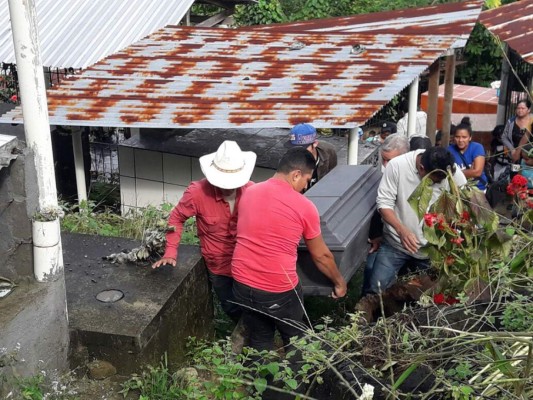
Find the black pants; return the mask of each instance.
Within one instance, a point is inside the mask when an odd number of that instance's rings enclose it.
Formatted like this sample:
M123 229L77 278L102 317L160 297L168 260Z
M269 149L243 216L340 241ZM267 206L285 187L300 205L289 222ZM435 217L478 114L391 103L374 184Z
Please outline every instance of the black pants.
M280 293L273 293L264 291L247 286L235 281L233 286L235 300L243 306L243 323L250 333L250 347L260 350L273 350L275 329L279 331L285 346L289 344L291 336L302 337L304 333L303 318L304 313L303 302L303 293L299 283L296 288L292 290Z
M233 287L234 281L232 277L221 275L217 275L208 270L208 276L212 286L221 304L223 310L234 322L238 322L242 314L242 308L235 303L235 299L233 293Z

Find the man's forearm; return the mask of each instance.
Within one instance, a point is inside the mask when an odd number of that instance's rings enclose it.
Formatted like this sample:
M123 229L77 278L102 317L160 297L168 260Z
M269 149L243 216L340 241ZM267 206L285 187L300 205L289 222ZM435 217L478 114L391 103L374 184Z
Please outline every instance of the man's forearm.
M403 225L397 216L393 209L386 208L382 208L378 210L381 214L383 221L385 222L395 229L398 234L403 227Z
M346 283L344 279L340 273L334 259L333 255L330 252L329 254L325 254L318 257L313 257L313 260L318 269L327 277L332 281L335 286L345 285Z

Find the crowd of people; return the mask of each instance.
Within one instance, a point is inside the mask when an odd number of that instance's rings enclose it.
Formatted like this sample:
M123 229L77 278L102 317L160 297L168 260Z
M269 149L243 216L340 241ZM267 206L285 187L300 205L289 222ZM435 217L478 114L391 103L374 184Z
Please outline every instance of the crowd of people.
M255 183L250 181L257 155L250 151L242 151L236 142L224 141L216 152L200 157L200 165L205 178L191 183L170 215L169 224L175 229L167 233L166 249L162 258L153 264L154 269L167 264L175 266L184 222L192 216L196 217L201 252L205 262L210 283L226 314L235 322L242 321L247 331L247 344L259 350L273 349L275 330L279 331L285 346L289 346L291 337L301 337L305 331L303 295L296 268L298 246L302 238L315 265L331 282L333 298L346 296L347 286L321 234L319 214L314 204L303 194L337 165L336 149L327 142L317 141L317 130L311 124L297 124L292 130L286 144L287 150L280 160L274 176L265 182ZM376 211L371 222L369 238L369 254L364 272L363 295L380 293L392 285L401 268L408 265L423 269L429 268L429 261L421 249L426 242L418 218L407 200L425 176L433 181L433 200L447 187L446 171L451 171L457 186L465 185L470 179L480 191L488 191L491 178L502 179L517 165L521 171L533 168L533 145L531 105L527 100L517 104L516 114L505 126L495 127L490 153L492 163L488 164L484 147L473 139L472 126L467 116L453 129L450 145L434 145L425 134L427 116L421 111L417 112L414 132L407 132L407 105L397 124L389 121L383 123L379 135L371 139L379 145L382 178L377 192Z

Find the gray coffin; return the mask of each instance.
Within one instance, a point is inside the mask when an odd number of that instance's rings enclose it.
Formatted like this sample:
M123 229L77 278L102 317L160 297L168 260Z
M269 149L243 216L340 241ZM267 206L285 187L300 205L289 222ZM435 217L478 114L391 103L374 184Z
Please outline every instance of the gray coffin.
M335 168L305 194L316 206L320 214L322 234L327 245L332 252L343 277L348 281L352 278L366 258L369 246L367 242L370 221L376 205L377 190L381 178L381 174L376 167L364 165L358 166L343 165ZM298 260L297 265L299 278L305 295L329 295L332 291L333 284L319 271L312 260L303 241L298 248Z

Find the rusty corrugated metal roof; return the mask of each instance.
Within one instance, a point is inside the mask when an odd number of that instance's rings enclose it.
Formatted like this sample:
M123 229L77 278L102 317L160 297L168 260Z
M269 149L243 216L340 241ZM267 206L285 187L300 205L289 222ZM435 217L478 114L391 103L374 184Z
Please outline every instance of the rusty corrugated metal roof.
M54 125L210 128L239 127L289 127L299 122L311 122L317 127L352 127L363 124L417 77L462 36L470 34L480 10L480 1L461 3L462 12L449 5L431 7L432 20L436 27L451 25L445 29L423 29L418 33L408 24L399 28L391 22L406 18L407 11L382 13L391 20L381 19L382 29L349 33L313 32L295 32L288 28L271 31L248 29L233 30L169 26L120 52L107 58L77 76L64 81L58 88L48 92L49 100L50 123ZM2 117L1 122L13 122L16 112Z
M240 28L245 30L249 29L274 31L278 30L287 31L342 32L390 33L404 35L459 35L463 33L469 34L473 23L477 20L483 0L460 2L423 7L356 15L278 24L260 25Z
M480 15L480 22L495 35L501 40L505 42L523 58L528 63L533 64L533 0L522 0L498 8L485 11Z

